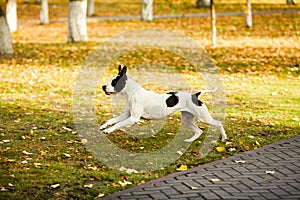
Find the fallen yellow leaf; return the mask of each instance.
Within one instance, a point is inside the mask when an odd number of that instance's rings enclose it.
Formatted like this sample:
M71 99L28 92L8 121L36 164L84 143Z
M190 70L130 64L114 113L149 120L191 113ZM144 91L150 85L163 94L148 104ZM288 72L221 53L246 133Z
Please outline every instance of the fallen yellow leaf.
M72 129L64 126L61 128L63 129L70 132L72 131Z
M124 187L124 186L131 185L133 183L125 180L122 182L123 181L119 181L119 184Z
M221 180L216 178L217 179L210 179L211 182L221 182Z
M95 165L94 167L90 167L89 169L95 171L98 169Z
M184 171L188 169L187 165L181 165L178 169L177 167L177 171Z
M193 190L197 190L197 187L193 186L191 186L192 191Z
M67 140L68 145L69 144L71 144L75 143L75 140Z
M84 185L84 188L92 188L93 186L93 184L88 184Z
M5 159L5 162L16 162L16 160L14 159Z
M226 152L226 148L222 147L216 147L216 149L219 153L223 153Z
M42 164L40 163L34 163L34 167L37 168L41 168L42 166Z
M47 152L45 151L40 151L40 156L45 156Z

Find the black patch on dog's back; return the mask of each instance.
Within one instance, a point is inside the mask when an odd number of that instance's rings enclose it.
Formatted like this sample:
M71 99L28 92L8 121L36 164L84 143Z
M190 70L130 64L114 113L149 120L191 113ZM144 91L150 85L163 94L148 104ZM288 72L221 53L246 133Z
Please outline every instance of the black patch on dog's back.
M202 92L197 92L199 93L193 94L191 96L192 102L197 106L202 106L203 102L198 99L198 97L201 93Z
M167 108L168 107L172 107L176 105L177 103L178 105L179 100L178 96L174 95L178 92L168 92L170 93L166 93L172 95L166 99Z

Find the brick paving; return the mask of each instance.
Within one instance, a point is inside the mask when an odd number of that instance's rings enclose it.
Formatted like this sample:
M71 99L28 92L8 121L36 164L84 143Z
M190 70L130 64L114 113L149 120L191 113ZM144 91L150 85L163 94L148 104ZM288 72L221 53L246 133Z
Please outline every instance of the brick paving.
M151 181L145 184L122 191L100 199L105 200L111 199L116 200L128 200L179 199L185 200L218 199L244 199L267 200L269 199L300 200L300 135L293 138L281 141L261 148L236 155L223 160L210 163L182 172L175 173L162 178ZM218 179L218 181L212 181L212 179Z

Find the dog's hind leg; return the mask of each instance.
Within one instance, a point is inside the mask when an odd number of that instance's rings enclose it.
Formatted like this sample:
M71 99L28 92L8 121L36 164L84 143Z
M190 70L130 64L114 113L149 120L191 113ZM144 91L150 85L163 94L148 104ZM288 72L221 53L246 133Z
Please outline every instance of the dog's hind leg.
M195 117L192 113L185 111L181 111L182 119L182 123L184 124L189 128L195 132L194 136L188 139L184 140L186 142L192 142L198 138L202 134L202 130L196 125L194 121Z
M222 138L222 142L225 142L227 138L227 136L223 127L222 122L214 119L208 114L208 115L205 116L207 117L199 117L198 119L202 122L209 125L216 126L220 130Z
M210 124L213 125L214 125L219 128L220 131L222 136L222 142L225 142L227 138L227 136L223 127L222 122L214 119L212 119Z

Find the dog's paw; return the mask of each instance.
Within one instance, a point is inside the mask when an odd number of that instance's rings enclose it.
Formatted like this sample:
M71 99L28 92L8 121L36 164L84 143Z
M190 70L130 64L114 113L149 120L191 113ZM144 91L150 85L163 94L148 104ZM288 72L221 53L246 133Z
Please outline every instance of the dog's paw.
M226 142L227 138L228 137L222 137L221 141L224 142Z
M108 134L114 131L114 129L112 128L107 128L109 129L105 129L104 128L103 133Z
M99 129L100 130L104 130L107 126L108 125L104 124L100 126Z

